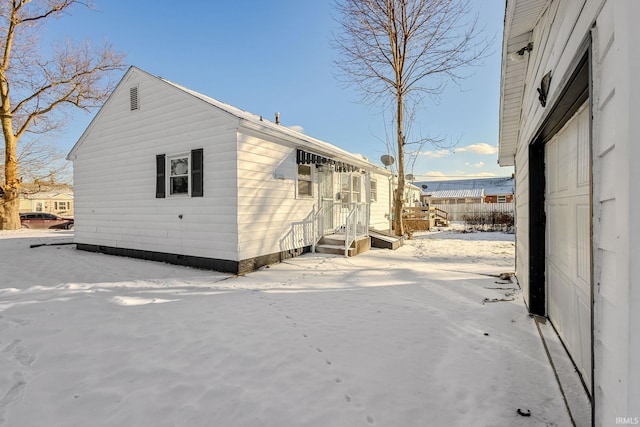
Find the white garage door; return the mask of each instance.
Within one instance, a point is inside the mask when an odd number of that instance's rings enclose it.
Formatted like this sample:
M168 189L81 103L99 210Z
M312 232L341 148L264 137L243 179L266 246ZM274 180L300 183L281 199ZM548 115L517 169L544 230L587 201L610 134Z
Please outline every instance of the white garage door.
M590 390L591 384L591 254L589 124L589 110L586 103L555 137L545 146L546 182L546 213L547 217L546 238L546 272L548 313L549 317L559 333Z

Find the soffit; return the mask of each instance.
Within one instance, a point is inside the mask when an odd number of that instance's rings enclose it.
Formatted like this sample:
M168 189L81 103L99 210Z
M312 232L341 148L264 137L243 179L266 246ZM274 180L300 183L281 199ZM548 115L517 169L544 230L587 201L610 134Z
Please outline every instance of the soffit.
M503 38L500 101L499 149L498 160L501 166L510 166L514 165L515 156L519 134L525 78L530 55L525 53L525 59L521 61L509 61L509 54L518 50L527 45L531 40L532 32L542 13L547 7L549 0L507 0ZM533 46L534 52L537 46Z

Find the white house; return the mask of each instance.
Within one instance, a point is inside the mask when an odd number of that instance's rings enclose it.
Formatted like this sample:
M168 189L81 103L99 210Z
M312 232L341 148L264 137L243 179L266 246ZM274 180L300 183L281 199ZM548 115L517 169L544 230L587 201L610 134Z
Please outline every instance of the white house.
M501 165L515 166L516 186L516 227L517 277L531 312L548 317L558 332L581 375L592 403L594 425L638 424L640 416L640 224L636 219L640 208L640 87L638 83L640 68L640 50L634 45L640 41L640 1L634 0L507 0L502 59L499 161Z
M241 110L152 75L136 67L131 67L68 155L74 166L75 212L75 239L78 249L157 260L237 273L245 272L307 251L315 246L322 235L338 231L346 237L348 247L356 237L367 238L368 228L389 229L390 172L340 148Z

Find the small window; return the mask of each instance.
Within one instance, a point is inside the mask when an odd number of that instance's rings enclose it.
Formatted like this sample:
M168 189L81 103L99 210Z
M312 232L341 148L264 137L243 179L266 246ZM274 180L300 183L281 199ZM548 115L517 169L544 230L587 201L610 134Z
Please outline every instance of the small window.
M508 202L506 200L506 195L501 195L497 196L497 202L500 203L504 203Z
M377 200L377 181L375 180L371 180L370 185L370 198L372 202L376 202Z
M133 111L138 110L139 108L138 88L139 87L135 86L130 88L130 110Z
M182 156L180 157L174 157L169 159L169 171L170 169L169 183L170 195L189 195L189 156Z
M298 186L297 193L299 197L313 197L313 185L312 166L308 165L298 164Z
M340 201L343 203L350 203L351 201L351 195L350 188L349 175L345 173L341 174L341 178L340 183L341 181L340 192Z
M156 155L156 198L163 198L167 197L167 187L169 196L177 196L204 197L204 175L203 162L204 156L203 149L193 149L187 154L168 156L164 154L160 154Z
M361 176L359 175L353 175L352 178L352 200L355 202L361 202Z
M53 204L55 205L55 210L65 210L69 209L69 202L65 201L57 201Z

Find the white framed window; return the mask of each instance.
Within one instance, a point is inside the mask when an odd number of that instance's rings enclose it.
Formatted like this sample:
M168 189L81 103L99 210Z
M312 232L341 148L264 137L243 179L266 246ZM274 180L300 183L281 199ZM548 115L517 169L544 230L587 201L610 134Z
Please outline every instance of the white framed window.
M297 188L297 197L313 197L313 171L314 167L312 165L300 164L298 165Z
M189 153L185 155L173 156L167 158L169 172L168 177L169 183L168 181L169 194L170 196L183 195L190 195L190 158Z
M202 148L191 150L189 154L171 155L160 154L156 155L156 198L164 198L168 196L183 197L204 197L204 153Z
M351 199L350 184L349 175L343 172L340 176L340 201L343 203L350 203Z
M361 202L361 185L362 179L361 175L356 174L342 173L340 181L340 201L343 203Z
M377 181L375 180L371 180L370 183L370 196L371 202L376 202L377 200Z
M506 197L506 195L498 195L497 198L497 203L505 203L507 202Z
M56 201L55 203L54 201L55 210L66 210L70 209L70 202L64 201Z
M352 195L352 201L355 202L361 202L361 176L359 175L354 174L353 176L352 174L352 189L351 187Z

